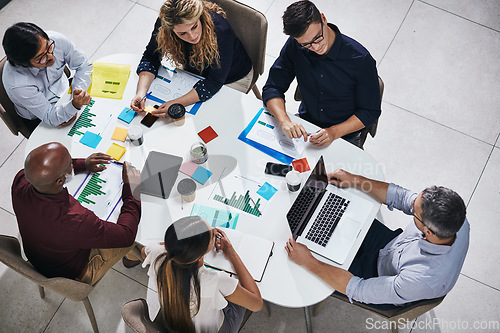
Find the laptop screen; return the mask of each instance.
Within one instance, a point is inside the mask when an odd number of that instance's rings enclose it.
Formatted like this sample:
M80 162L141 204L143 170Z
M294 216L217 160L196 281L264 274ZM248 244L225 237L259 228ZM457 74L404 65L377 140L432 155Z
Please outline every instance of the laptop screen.
M323 156L321 156L316 165L311 173L310 177L307 180L304 188L311 187L312 187L319 190L323 190L327 187L328 183L328 179L325 166L324 163Z

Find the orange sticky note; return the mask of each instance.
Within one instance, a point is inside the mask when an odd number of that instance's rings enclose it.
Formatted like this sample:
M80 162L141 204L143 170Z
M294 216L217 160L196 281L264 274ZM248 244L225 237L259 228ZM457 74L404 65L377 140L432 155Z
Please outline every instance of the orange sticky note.
M293 169L301 173L304 172L309 171L310 169L309 165L306 158L301 158L303 159L296 160L292 162Z
M119 127L116 127L111 138L111 139L120 141L124 142L127 136L128 129Z
M112 143L112 144L106 153L108 155L112 157L117 161L119 161L122 157L126 151L126 148L115 143Z

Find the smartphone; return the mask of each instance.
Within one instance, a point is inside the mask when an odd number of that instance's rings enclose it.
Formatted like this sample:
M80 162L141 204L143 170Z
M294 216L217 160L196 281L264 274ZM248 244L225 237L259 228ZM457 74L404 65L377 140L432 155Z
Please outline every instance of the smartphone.
M158 118L159 117L152 115L154 114L149 113L142 119L141 124L142 124L148 127L151 127Z
M283 164L279 164L270 162L268 162L265 169L265 173L268 174L279 176L283 176L284 177L287 173L293 169L292 166Z

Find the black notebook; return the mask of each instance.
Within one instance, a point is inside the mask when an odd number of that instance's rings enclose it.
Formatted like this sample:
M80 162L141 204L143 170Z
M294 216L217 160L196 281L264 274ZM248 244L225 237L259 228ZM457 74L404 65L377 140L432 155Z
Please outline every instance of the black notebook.
M181 165L183 160L181 157L155 151L151 151L147 158L141 173L141 193L159 197L166 199L168 198L174 185Z

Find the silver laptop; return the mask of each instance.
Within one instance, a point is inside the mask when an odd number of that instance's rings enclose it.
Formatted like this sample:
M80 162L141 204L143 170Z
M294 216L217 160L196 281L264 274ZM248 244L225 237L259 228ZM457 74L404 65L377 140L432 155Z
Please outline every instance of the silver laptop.
M294 238L299 242L308 246L310 250L341 265L343 264L358 237L363 226L367 223L371 223L376 212L376 206L371 202L354 193L329 184L322 155L287 214L287 219Z

